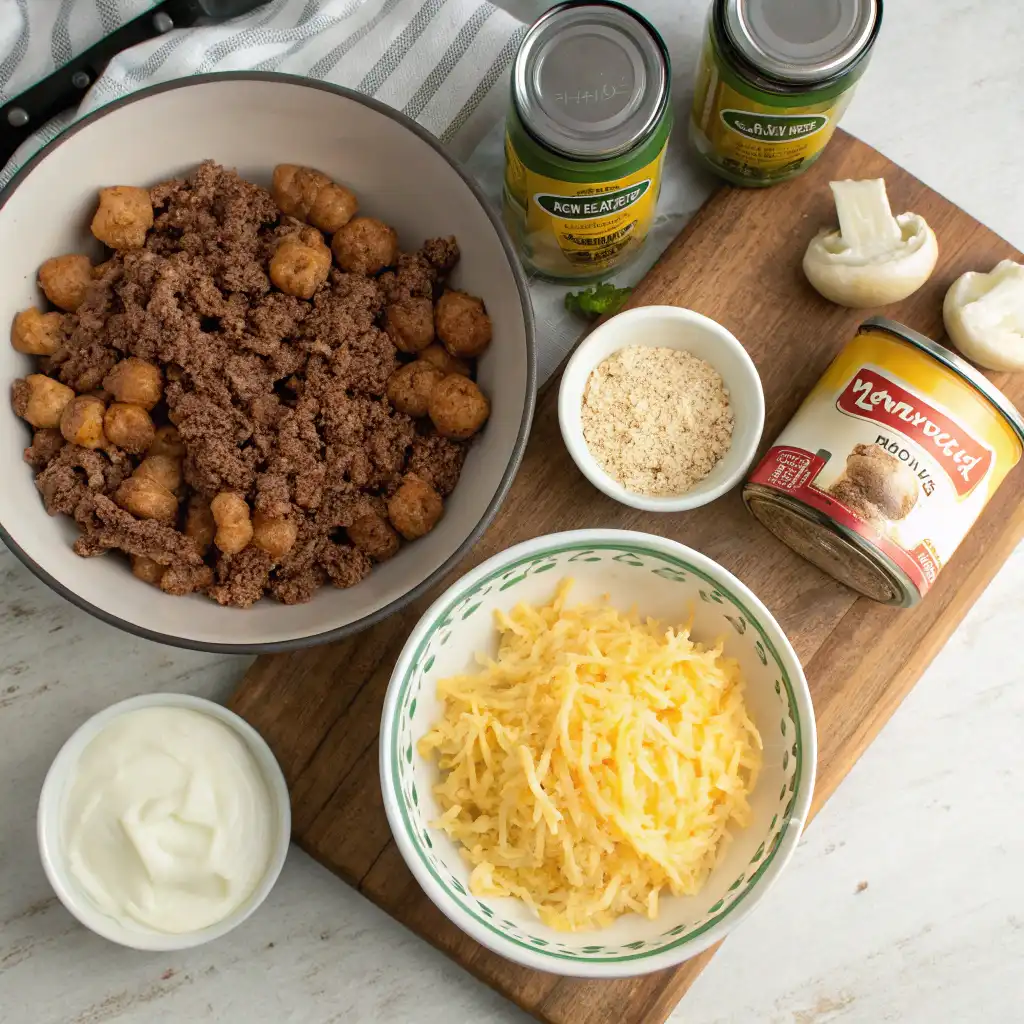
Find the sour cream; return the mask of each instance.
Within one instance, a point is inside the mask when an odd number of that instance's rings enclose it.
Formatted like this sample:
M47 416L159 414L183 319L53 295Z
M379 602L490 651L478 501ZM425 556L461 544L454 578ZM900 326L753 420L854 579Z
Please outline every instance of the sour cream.
M124 713L113 720L85 748L75 768L64 807L62 837L67 864L72 877L100 910L127 926L169 934L191 933L219 922L245 903L266 873L275 841L275 811L266 780L244 741L224 723L202 712L180 707L148 707Z

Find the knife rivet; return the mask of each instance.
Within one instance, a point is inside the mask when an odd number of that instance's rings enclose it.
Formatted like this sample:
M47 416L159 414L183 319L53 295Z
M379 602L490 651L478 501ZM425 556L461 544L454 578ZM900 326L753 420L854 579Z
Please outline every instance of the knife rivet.
M90 84L90 77L85 71L78 71L73 74L71 80L73 87L80 89L86 89Z
M163 12L158 12L153 17L152 22L153 26L157 32L163 34L173 29L174 23L170 16Z
M17 128L24 127L29 121L29 115L25 110L19 107L15 107L10 109L7 114L7 120L10 126Z

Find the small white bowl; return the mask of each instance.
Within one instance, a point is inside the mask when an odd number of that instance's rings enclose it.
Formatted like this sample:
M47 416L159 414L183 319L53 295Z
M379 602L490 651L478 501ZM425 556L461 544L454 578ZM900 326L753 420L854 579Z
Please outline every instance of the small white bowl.
M69 912L94 933L123 946L146 951L172 951L195 947L225 935L249 917L263 902L273 887L282 869L289 847L291 824L289 795L282 771L266 742L248 723L223 706L195 696L171 693L142 695L119 702L99 712L80 726L63 745L47 773L40 795L37 816L37 838L44 871L57 896ZM116 718L126 713L150 707L184 708L197 711L219 720L236 733L249 749L264 777L276 817L274 844L264 877L248 899L231 914L211 926L193 932L170 934L126 926L103 912L82 892L67 866L62 839L63 815L66 794L80 756L91 741Z
M677 512L696 508L717 499L741 481L754 458L764 426L764 396L757 368L741 343L728 330L710 318L689 309L672 306L644 306L627 310L605 321L580 343L563 372L559 394L559 423L564 442L577 467L597 489L624 505L651 512ZM719 372L729 393L735 420L731 448L706 477L681 495L650 497L631 492L606 473L589 450L583 436L581 417L583 393L591 372L610 355L623 348L636 346L679 349L704 360Z
M752 911L784 869L795 850L811 804L817 760L816 728L810 693L797 655L771 613L743 583L713 560L672 540L638 532L591 529L540 536L502 551L459 579L427 610L405 644L390 680L383 710L379 748L382 795L391 830L404 860L429 898L455 924L483 946L516 963L548 973L602 979L637 975L675 966L719 941ZM748 827L730 830L732 839L698 895L661 897L657 920L627 913L605 929L565 933L543 924L522 902L511 898L478 898L469 890L470 869L455 843L433 824L442 812L433 790L438 778L436 763L419 756L417 742L441 716L438 681L473 669L475 651L496 654L495 611L509 612L519 601L534 604L550 601L560 580L572 577L571 603L608 597L615 607L675 624L692 616L692 637L703 644L723 640L725 654L738 660L744 680L746 707L763 740L763 766L750 796L751 818Z

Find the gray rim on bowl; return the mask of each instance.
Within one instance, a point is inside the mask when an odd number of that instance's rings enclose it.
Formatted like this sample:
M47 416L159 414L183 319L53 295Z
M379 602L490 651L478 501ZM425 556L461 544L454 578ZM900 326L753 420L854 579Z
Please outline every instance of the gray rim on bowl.
M498 488L475 528L448 558L415 587L378 610L348 624L305 637L266 643L219 643L189 640L138 626L100 608L76 594L36 563L17 543L0 522L0 539L33 574L70 602L103 621L138 636L180 648L216 653L253 654L297 649L343 638L362 630L399 611L430 588L461 560L490 524L506 496L523 457L535 408L537 375L535 323L526 277L505 227L477 183L428 131L406 115L376 100L348 88L292 75L264 72L225 72L194 76L148 87L112 102L77 121L39 151L21 167L0 194L0 211L34 168L65 141L90 124L113 111L156 94L197 85L225 81L255 81L278 82L336 94L367 107L401 124L436 151L463 180L483 209L498 236L515 279L524 320L527 346L527 392L521 422L512 453Z

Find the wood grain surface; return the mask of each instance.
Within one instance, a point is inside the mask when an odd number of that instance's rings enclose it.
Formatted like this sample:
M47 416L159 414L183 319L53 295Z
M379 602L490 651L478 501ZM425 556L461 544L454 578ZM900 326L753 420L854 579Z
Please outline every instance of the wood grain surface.
M1024 533L1021 466L1012 473L925 600L913 611L894 610L859 597L792 553L744 511L738 489L708 507L678 515L646 514L621 507L595 490L578 474L557 432L557 378L543 392L523 465L501 513L453 579L490 555L524 539L553 531L592 526L636 529L674 538L719 561L757 593L785 628L806 670L815 706L819 739L818 777L812 812L818 811L902 700ZM661 1024L715 951L710 950L679 967L634 979L598 982L554 977L507 963L463 935L431 904L408 872L390 836L379 790L377 765L379 716L391 670L406 637L435 593L359 636L335 645L258 659L230 703L263 734L280 760L292 793L294 838L302 848L399 920L536 1017L552 1024ZM911 210L924 215L939 237L940 261L932 280L914 296L884 313L934 338L942 337L941 300L951 280L968 269L987 270L1002 258L1023 259L1008 244L865 144L839 133L815 168L797 180L765 191L721 190L712 197L635 291L631 305L672 304L690 307L721 322L743 342L757 364L764 386L767 414L761 451L767 447L865 315L827 304L806 284L799 266L807 241L819 227L835 220L828 180L884 176L895 211ZM1024 406L1024 375L991 377L1019 406Z

